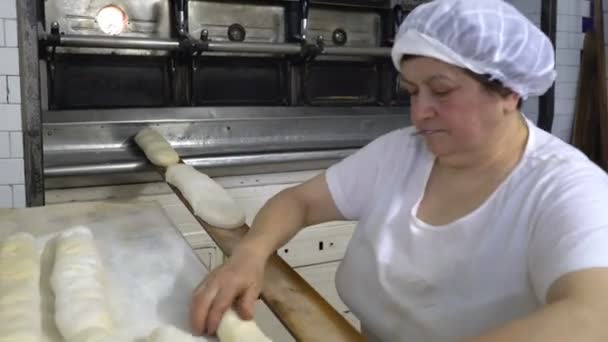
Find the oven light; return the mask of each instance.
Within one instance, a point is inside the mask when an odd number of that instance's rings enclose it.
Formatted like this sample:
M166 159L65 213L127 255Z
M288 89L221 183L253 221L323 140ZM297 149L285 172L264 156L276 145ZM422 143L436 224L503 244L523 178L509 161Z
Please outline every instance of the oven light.
M121 33L126 29L128 18L126 14L123 10L118 7L114 5L110 5L101 9L97 15L96 19L99 27L103 32L109 35L117 35Z

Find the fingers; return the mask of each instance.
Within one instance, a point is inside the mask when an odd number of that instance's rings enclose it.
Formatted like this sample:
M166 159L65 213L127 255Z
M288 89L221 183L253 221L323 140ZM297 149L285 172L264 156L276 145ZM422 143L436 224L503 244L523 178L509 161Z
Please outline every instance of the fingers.
M191 325L194 335L201 336L204 332L206 319L212 303L218 291L218 287L213 285L209 286L207 281L203 281L194 292L190 310Z
M246 290L246 291L240 300L239 310L239 314L241 318L245 320L249 320L253 319L253 316L255 308L255 304L258 298L260 292L259 288L251 287Z
M237 296L242 289L238 287L234 286L224 286L219 290L215 299L211 305L207 319L206 326L206 335L214 335L224 314L231 306Z

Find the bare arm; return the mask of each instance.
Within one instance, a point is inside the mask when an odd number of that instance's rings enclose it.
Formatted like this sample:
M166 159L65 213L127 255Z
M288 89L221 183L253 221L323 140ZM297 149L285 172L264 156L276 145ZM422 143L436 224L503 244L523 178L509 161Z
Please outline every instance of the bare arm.
M265 265L270 255L292 238L304 227L324 222L344 219L337 208L330 193L324 173L293 188L285 189L270 199L257 214L250 230L235 249L230 257L222 266L211 272L194 293L191 311L192 328L195 334L214 334L224 313L238 300L240 316L246 319L252 318L255 303L261 291Z
M605 321L608 316L608 268L594 268L570 273L563 276L554 283L548 293L547 304L540 310L523 319L512 322L502 327L470 340L467 342L515 342L519 341L540 342L567 341L582 341L595 342L608 341L608 326Z
M296 235L302 228L312 225L337 220L344 220L333 200L326 181L325 174L321 174L302 184L282 191L270 199L262 208L255 218L250 231L240 243L236 252L243 250L254 252L262 257L266 258Z

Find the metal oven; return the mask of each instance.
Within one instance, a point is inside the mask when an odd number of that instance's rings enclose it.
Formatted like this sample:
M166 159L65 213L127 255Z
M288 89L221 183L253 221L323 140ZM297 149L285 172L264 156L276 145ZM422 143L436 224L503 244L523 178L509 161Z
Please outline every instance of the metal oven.
M156 177L130 138L146 125L156 125L186 161L213 176L315 169L324 168L380 135L408 123L408 99L397 90L397 77L390 60L390 49L399 15L388 0L297 0L231 0L213 1L191 0L46 0L37 2L37 6L27 5L29 29L36 37L36 56L25 56L34 64L30 69L36 72L40 109L41 172L30 180L45 189L154 181Z

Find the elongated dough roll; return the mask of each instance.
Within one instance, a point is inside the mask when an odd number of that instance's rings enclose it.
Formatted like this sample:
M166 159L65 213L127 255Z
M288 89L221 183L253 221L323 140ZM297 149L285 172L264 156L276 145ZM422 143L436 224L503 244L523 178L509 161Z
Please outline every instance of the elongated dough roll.
M152 332L148 338L147 342L191 342L206 341L206 339L199 337L195 337L171 325L166 325L157 328Z
M41 317L39 284L40 280L40 255L37 250L34 237L25 233L18 233L9 237L0 244L0 342L38 342L41 338Z
M179 161L179 156L163 136L155 129L151 127L147 127L139 132L134 139L136 142L144 152L147 158L154 164L158 166L166 167L170 165L177 164Z
M107 304L106 291L104 287L103 266L90 230L83 226L63 232L58 236L56 246L55 262L50 281L55 295L55 321L58 329L67 342L89 342L116 341L120 340L116 335L116 329Z
M242 209L223 187L206 175L198 171L191 166L184 164L176 164L169 167L166 173L166 181L179 189L193 209L196 215L213 226L226 229L237 228L241 226L245 223L245 215Z
M260 329L256 323L252 320L248 321L242 320L233 309L229 309L222 318L218 327L217 334L221 342L272 342Z

